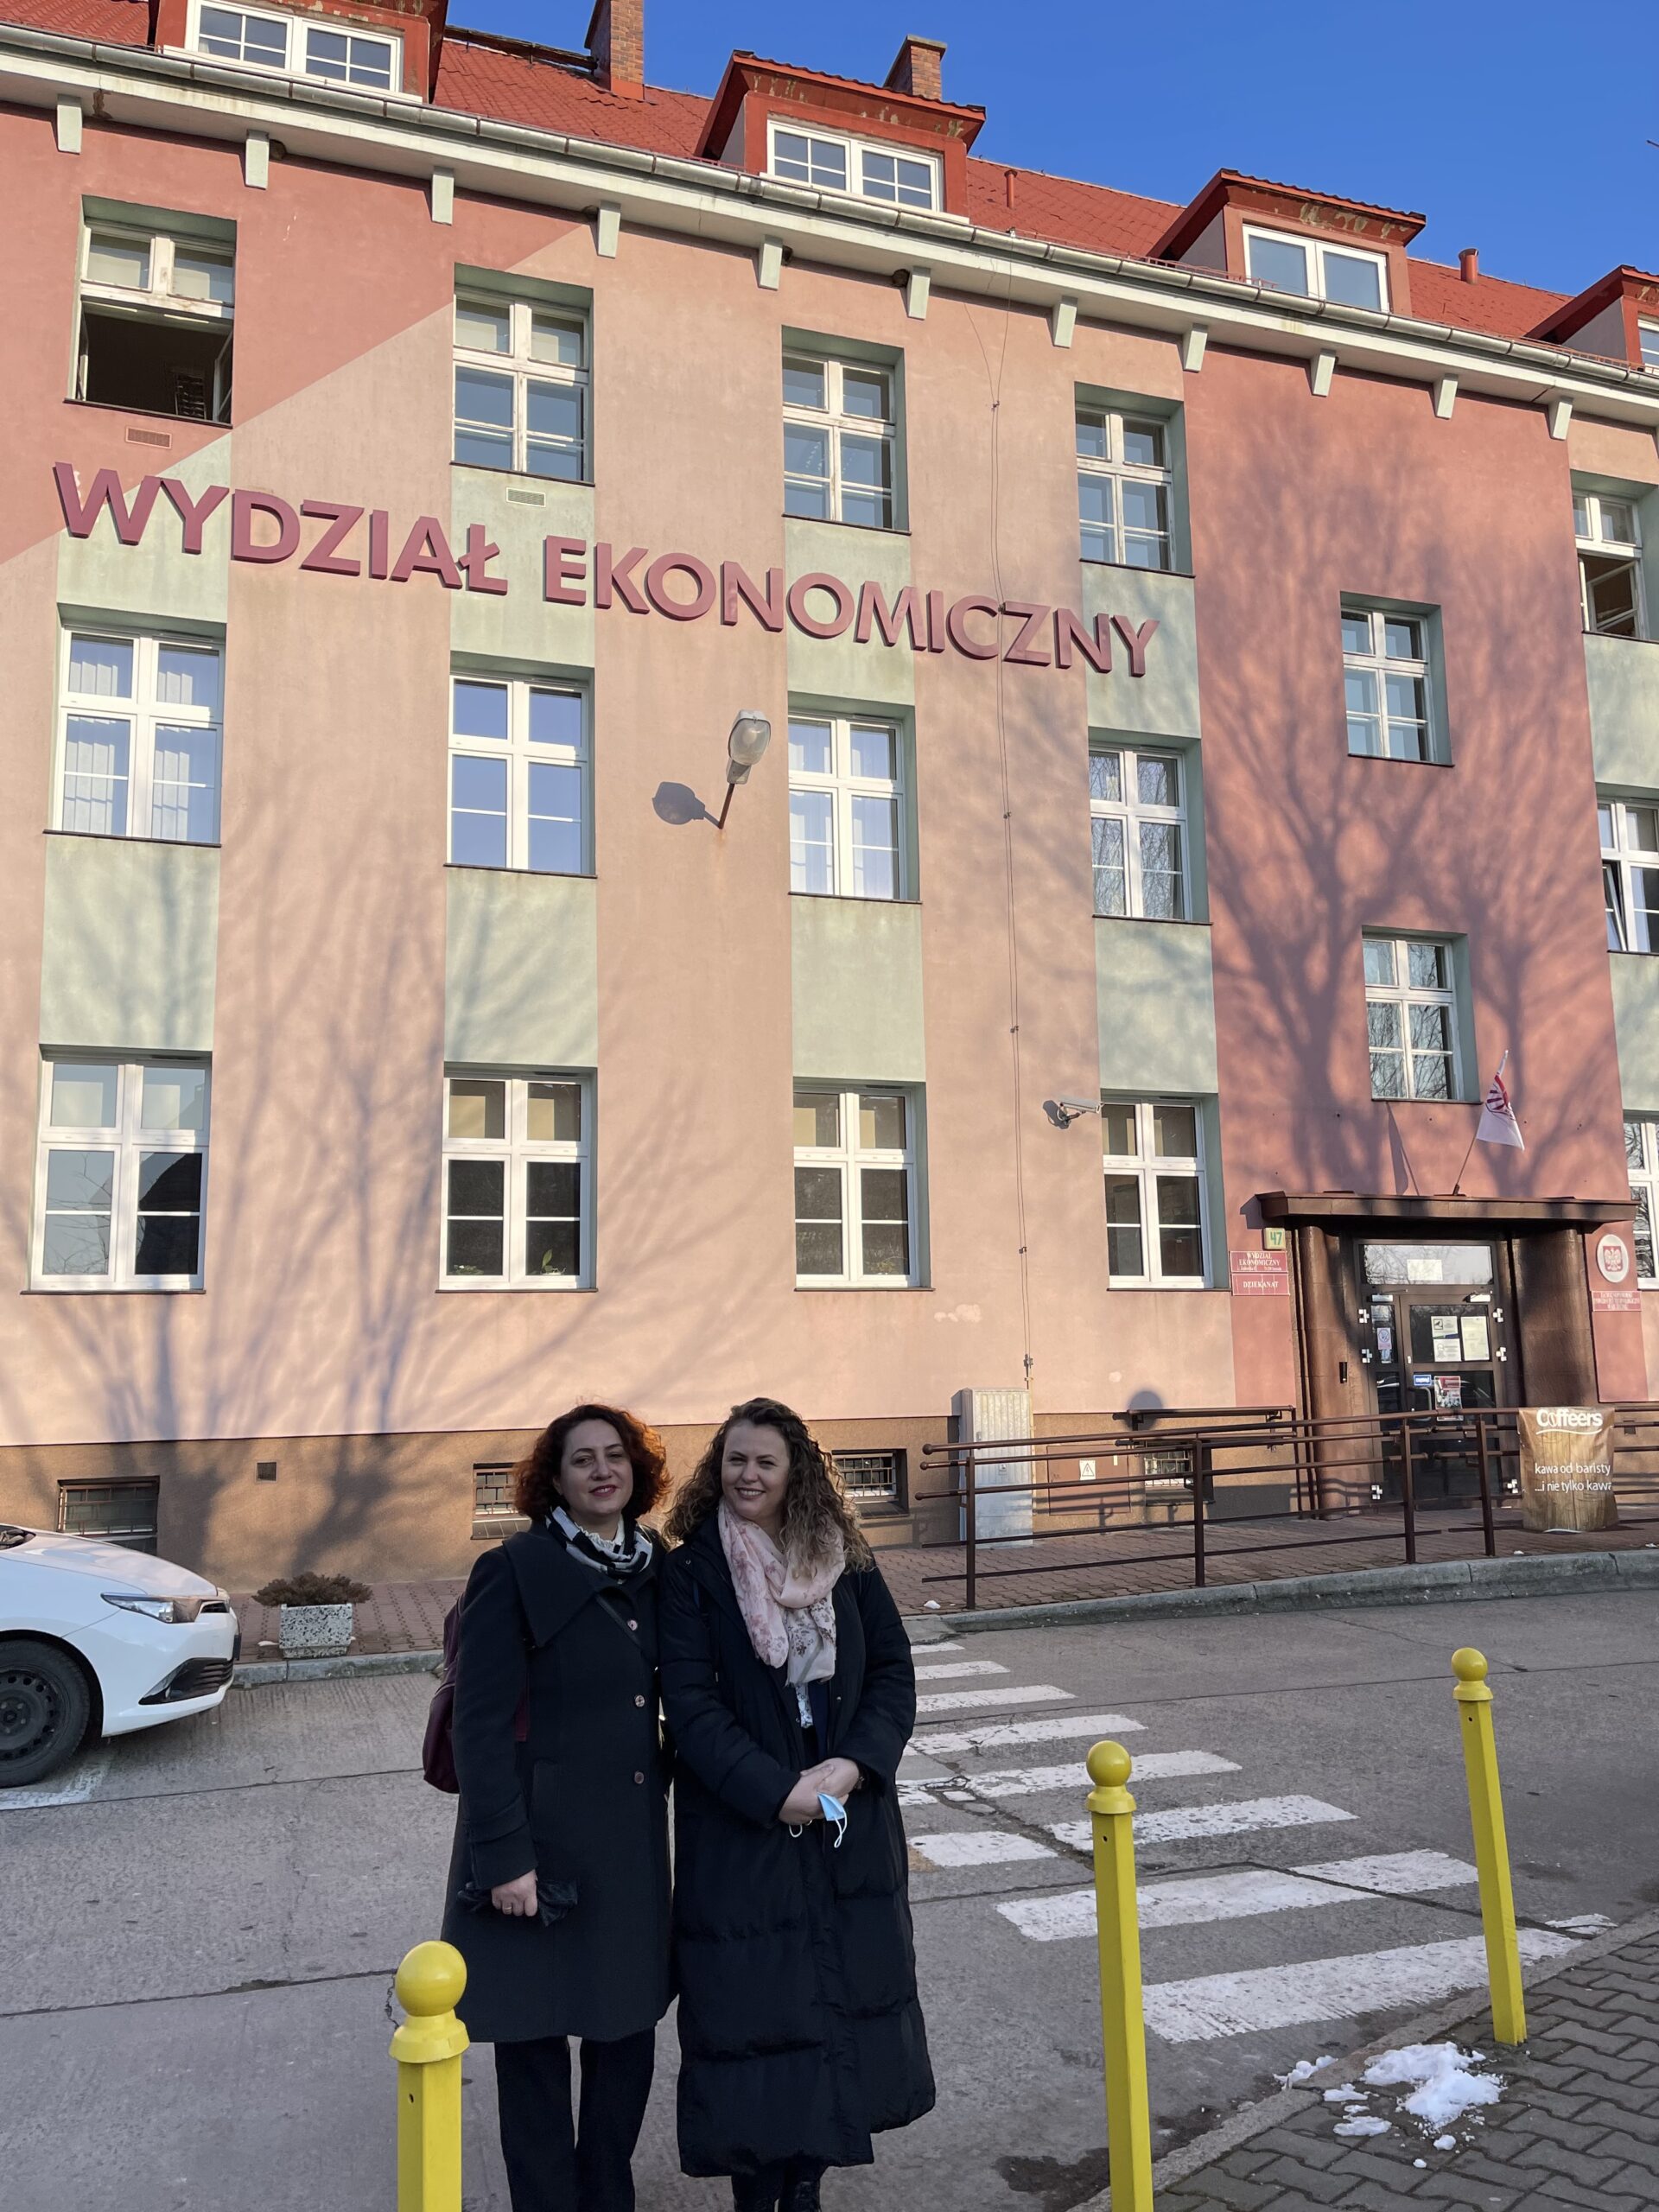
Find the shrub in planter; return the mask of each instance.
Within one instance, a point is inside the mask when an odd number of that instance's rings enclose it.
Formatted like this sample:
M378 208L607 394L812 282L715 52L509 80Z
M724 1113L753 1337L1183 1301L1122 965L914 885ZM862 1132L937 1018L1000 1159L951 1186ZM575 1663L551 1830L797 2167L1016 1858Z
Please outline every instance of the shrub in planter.
M354 1603L366 1601L372 1594L369 1587L348 1576L305 1572L295 1576L271 1580L254 1593L258 1603L280 1609L279 1638L284 1657L341 1656L348 1649L353 1632Z

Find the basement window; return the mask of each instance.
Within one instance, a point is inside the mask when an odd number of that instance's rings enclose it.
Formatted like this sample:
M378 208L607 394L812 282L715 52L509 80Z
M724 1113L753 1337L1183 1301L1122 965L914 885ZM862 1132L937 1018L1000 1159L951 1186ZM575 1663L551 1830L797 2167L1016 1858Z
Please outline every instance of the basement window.
M114 1542L134 1550L155 1554L157 1545L160 1480L131 1479L110 1481L65 1481L59 1484L57 1526L60 1531Z
M232 245L153 230L90 223L83 236L75 397L82 401L158 415L222 423L230 422L234 301L234 252Z
M833 1457L847 1494L861 1506L897 1505L902 1501L904 1452L897 1451L853 1452L837 1451Z

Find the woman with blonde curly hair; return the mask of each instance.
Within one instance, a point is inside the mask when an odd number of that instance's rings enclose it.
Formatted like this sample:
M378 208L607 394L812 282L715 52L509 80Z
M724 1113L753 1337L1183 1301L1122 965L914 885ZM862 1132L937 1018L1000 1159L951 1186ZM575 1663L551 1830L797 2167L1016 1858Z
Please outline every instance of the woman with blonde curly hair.
M932 2107L935 2092L918 1997L896 1769L915 1719L915 1677L907 1636L830 1459L789 1408L761 1397L735 1407L671 1507L658 1609L663 1703L677 1753L673 1946L679 1998L678 2139L683 2170L693 2176L730 2176L735 2212L816 2212L827 2169L873 2163L872 2133L908 2124Z
M631 2163L651 2092L656 2025L670 2005L667 1767L660 1737L657 1669L658 1547L640 1524L662 1488L666 1462L657 1434L622 1408L588 1402L552 1421L515 1471L514 1503L531 1525L478 1557L460 1608L452 1744L461 1796L442 1935L463 1953L468 1978L458 2010L474 2043L493 2043L501 2143L513 2212L633 2212ZM569 2037L581 2039L579 2109L573 2113Z

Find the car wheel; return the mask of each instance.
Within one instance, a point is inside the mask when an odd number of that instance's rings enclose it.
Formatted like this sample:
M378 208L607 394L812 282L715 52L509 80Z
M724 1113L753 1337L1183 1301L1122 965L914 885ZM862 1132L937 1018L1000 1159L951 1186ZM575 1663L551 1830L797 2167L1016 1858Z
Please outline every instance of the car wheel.
M65 1653L37 1642L16 1641L0 1643L0 1789L37 1783L70 1758L83 1740L89 1719L91 1701L86 1681L79 1666Z

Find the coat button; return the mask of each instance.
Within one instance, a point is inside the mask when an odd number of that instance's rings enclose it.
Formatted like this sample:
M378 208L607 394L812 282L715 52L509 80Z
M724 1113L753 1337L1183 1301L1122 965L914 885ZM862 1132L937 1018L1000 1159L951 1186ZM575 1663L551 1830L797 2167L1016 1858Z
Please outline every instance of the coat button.
M647 1700L643 1694L637 1694L634 1700L636 1707L643 1709Z
M630 1618L626 1624L628 1629L632 1631L638 1632L639 1624L637 1619Z
M645 1779L645 1774L641 1771L636 1771L633 1777L634 1782L636 1785L643 1785Z

